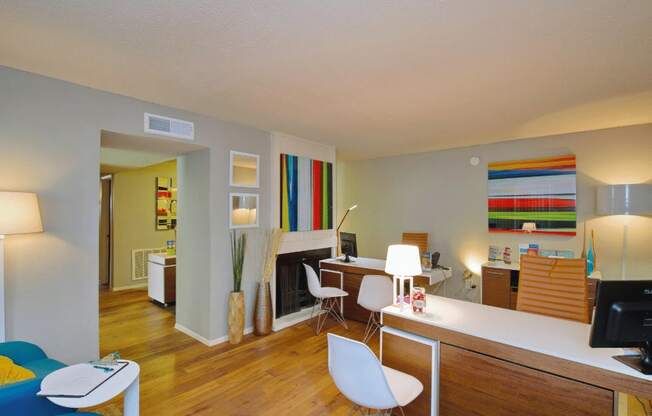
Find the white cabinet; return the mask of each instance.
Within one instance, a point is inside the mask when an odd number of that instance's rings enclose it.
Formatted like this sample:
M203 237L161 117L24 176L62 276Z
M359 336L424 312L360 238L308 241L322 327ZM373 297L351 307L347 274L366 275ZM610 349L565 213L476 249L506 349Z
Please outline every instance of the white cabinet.
M176 301L176 256L168 256L164 253L157 253L155 254L149 254L148 261L148 296L153 300L166 306Z

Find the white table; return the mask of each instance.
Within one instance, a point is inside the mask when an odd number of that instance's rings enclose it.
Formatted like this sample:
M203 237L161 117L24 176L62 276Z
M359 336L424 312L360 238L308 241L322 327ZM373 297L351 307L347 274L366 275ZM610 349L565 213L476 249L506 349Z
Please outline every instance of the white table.
M461 415L476 403L498 406L506 412L520 405L530 397L535 402L548 394L560 394L550 401L557 403L572 398L566 389L570 384L575 389L592 395L607 390L645 397L652 397L652 376L642 374L611 357L624 354L621 348L590 348L589 341L591 326L587 324L431 295L427 295L425 313L414 313L411 308L401 310L393 305L382 309L383 332L381 342L381 354L384 365L403 371L414 370L415 364L421 371L419 377L424 386L431 386L426 394L416 399L417 404L430 410L428 414L437 415L439 407L447 408L458 406ZM468 377L469 369L478 369L478 379L469 379L467 388L462 388L452 380ZM423 339L435 341L434 352L410 348L416 342L423 344ZM518 384L519 376L523 379L548 379L548 384ZM502 390L493 389L492 385L505 382L511 378L510 386L501 385ZM595 404L604 402L592 401L588 406ZM465 397L462 404L458 398ZM440 373L442 366L447 370Z
M352 257L352 262L349 263L345 262L340 258L334 258L321 260L320 263L355 267L364 269L375 270L381 273L384 273L386 260L380 259L362 257ZM440 269L424 270L421 274L414 277L423 277L429 279L429 284L432 285L438 284L443 282L452 276L452 268L448 268L444 269Z
M124 360L119 360L130 362L127 366L85 397L77 398L47 397L50 401L60 406L70 408L84 408L96 406L108 401L124 392L124 416L139 416L139 377L140 369L138 364L132 361ZM66 369L71 367L67 367L51 373L43 379L41 386L53 378L62 377L66 377Z

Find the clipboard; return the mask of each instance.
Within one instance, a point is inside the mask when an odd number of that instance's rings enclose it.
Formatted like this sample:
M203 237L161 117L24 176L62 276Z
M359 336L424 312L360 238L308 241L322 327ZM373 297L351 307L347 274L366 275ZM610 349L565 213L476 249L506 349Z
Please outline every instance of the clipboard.
M109 372L96 368L91 364L79 364L59 370L68 372L68 377L61 380L51 381L56 385L52 386L45 386L45 393L43 387L36 395L40 397L71 398L82 398L87 396L92 393L126 367L130 363L127 361L117 361L117 364L104 364L104 365L115 369ZM71 393L65 390L72 383L81 384L84 391L79 393ZM44 382L47 382L48 377L53 376L57 376L56 372L44 378ZM63 377L60 373L58 376Z

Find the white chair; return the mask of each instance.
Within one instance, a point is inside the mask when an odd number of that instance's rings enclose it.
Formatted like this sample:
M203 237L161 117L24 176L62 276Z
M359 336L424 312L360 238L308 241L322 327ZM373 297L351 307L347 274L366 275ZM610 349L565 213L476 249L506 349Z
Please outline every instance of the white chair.
M356 405L358 409L362 408L382 410L388 410L390 415L393 409L398 407L404 416L402 407L407 405L419 396L423 390L423 385L419 380L408 374L383 366L366 344L333 334L328 333L328 360L329 372L339 391Z
M322 287L319 278L314 270L311 266L304 264L306 273L309 292L315 297L315 301L310 319L314 321L315 309L319 303L319 311L316 317L317 321L315 328L316 335L319 335L329 315L346 329L349 328L341 312L341 308L340 297L349 296L347 292L339 288L331 287Z
M392 284L392 280L386 276L376 275L365 275L362 281L359 292L357 302L362 307L370 311L370 314L364 335L363 342L366 344L381 326L380 321L380 313L383 308L392 304L392 295L393 291Z

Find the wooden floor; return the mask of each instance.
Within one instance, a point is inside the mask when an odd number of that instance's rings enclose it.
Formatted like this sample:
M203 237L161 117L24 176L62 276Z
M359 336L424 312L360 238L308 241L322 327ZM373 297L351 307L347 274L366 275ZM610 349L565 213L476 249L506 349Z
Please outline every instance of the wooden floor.
M247 336L242 344L235 347L225 344L208 347L175 330L173 313L149 302L143 289L117 292L101 291L100 296L100 341L101 355L118 350L122 357L138 362L141 367L141 415L348 415L351 403L338 392L328 373L327 364L327 344L325 332L318 336L304 323L265 337ZM329 326L329 331L361 340L365 325L349 321L350 331L333 324ZM92 410L107 416L122 415L122 397ZM378 352L378 336L372 341L372 349Z

